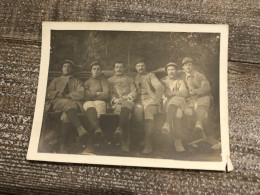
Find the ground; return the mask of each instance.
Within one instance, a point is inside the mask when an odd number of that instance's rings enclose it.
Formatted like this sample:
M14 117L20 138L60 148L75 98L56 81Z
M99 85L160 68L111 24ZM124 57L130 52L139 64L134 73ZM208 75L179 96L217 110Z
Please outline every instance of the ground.
M125 153L120 151L120 146L114 143L113 137L113 133L117 125L118 118L113 115L108 115L101 118L102 123L101 126L104 132L105 136L104 142L101 144L97 143L94 148L95 152L89 155L117 156L127 157L148 158L171 159L176 160L199 161L221 161L221 149L215 150L211 149L211 145L204 141L191 145L191 142L197 139L196 135L193 129L189 130L183 124L183 143L185 150L184 152L176 152L173 141L172 136L168 136L160 133L160 128L162 124L163 118L161 115L156 118L156 128L154 138L154 150L151 154L147 155L142 154L143 145L142 142L136 143L135 140L143 134L138 133L134 127L130 125L131 138L130 141L130 153ZM59 121L59 115L54 114L54 118L49 118L50 123L47 127L51 128L47 132L42 134L40 143L39 148L39 152L48 152L46 153L58 152L57 140L55 136L55 131L61 127L59 123L53 121ZM71 139L70 145L71 153L81 154L84 146L81 142L80 144L77 137L75 133L74 135L75 139ZM217 125L211 125L210 128L214 128L214 136L218 139L220 135L219 132L219 128L216 129ZM80 119L85 122L84 126L89 126L83 114ZM185 124L185 118L184 121Z

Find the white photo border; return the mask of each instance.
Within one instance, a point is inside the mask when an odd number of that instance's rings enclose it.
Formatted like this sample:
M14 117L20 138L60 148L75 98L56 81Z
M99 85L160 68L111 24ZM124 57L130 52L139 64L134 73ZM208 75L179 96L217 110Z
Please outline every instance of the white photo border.
M27 156L27 160L78 163L123 166L150 167L167 168L190 169L229 171L234 170L230 158L229 142L228 119L228 91L227 80L228 42L228 25L202 24L190 24L156 23L130 23L108 22L43 22L42 27L42 40L41 61L39 79L35 111L30 140ZM43 153L38 152L38 148L40 137L43 114L47 85L49 67L51 35L51 30L84 30L129 31L178 32L214 33L220 33L220 45L219 68L219 82L220 114L221 148L222 162L196 161L190 161L163 159L128 157L102 156L69 154Z

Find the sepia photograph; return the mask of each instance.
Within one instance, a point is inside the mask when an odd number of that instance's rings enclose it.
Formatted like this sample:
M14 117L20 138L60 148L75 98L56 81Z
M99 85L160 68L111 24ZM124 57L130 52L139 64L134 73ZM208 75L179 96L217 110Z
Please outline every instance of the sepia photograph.
M233 170L229 151L227 76L228 36L228 25L195 24L125 23L43 22L42 31L42 49L40 71L36 104L31 137L27 156L28 160L63 162L106 165L193 169L228 171Z

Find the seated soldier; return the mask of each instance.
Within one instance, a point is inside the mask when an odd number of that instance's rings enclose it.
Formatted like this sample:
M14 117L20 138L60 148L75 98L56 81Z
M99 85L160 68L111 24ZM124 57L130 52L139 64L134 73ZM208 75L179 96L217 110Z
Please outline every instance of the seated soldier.
M145 128L144 144L144 148L142 152L144 154L148 154L152 153L153 149L153 145L152 141L154 132L154 116L158 111L161 101L162 96L164 92L164 88L160 81L157 78L153 73L148 73L146 70L146 65L144 61L145 60L141 58L137 60L135 64L135 68L138 74L135 76L134 81L137 88L138 96L137 95L136 105L134 109L134 113L135 117L138 121L136 122L139 122L143 120L143 115L145 120L144 122Z
M161 130L164 133L168 135L172 132L174 139L175 148L177 152L180 152L185 151L181 139L182 111L185 107L186 103L185 102L185 97L187 97L188 93L188 91L184 82L184 81L179 78L177 72L178 72L178 68L176 64L172 62L170 62L165 66L165 70L168 76L167 76L161 80L165 88L164 97L163 95L165 109L166 113L166 120ZM173 127L173 123L174 121L174 125Z
M212 149L219 149L221 145L220 144L216 139L212 136L213 132L208 132L208 136L207 137L204 131L204 124L207 116L207 112L210 106L211 99L210 96L210 91L211 89L210 84L206 77L201 73L198 72L194 70L194 62L193 58L185 57L182 62L183 69L185 73L185 81L187 84L189 92L189 96L186 103L188 108L185 112L190 112L189 108L195 111L196 115L196 120L195 129L201 137L205 139L206 138L208 137L209 142L212 146Z
M92 128L94 129L94 137L100 142L103 138L103 132L100 127L99 119L100 115L105 114L106 112L106 102L109 98L109 85L106 79L102 77L101 76L102 69L100 61L96 61L91 64L91 72L92 76L84 83L85 93L85 101L83 104L83 108L85 111Z
M133 78L129 76L124 74L124 66L123 62L119 61L117 61L114 65L114 69L115 75L109 78L108 81L110 84L111 102L111 106L113 110L114 113L120 115L119 123L114 135L117 141L121 142L121 150L124 152L129 152L129 129L128 125L131 112L134 106L134 101L136 97L137 94L135 85L133 81Z
M70 123L77 128L77 132L81 138L84 134L86 137L87 132L80 122L79 118L76 113L82 108L81 102L78 100L82 100L84 96L84 89L81 81L73 76L73 70L74 64L71 60L66 60L63 64L62 69L63 75L57 78L52 81L47 89L47 94L46 98L48 101L46 107L50 107L55 112L63 112L61 118L63 123L63 127L58 136L58 142L60 145L60 153L68 153L69 148L65 145L68 141L68 135L71 130Z

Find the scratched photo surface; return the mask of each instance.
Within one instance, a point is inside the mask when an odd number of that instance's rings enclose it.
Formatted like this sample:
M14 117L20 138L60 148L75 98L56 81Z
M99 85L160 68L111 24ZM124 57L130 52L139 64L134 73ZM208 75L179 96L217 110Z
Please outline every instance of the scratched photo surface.
M220 43L221 33L181 32L124 31L108 30L56 30L50 29L50 37L49 60L46 84L46 88L37 153L42 154L71 154L85 156L133 157L137 159L162 159L182 161L207 162L222 162L220 111Z

